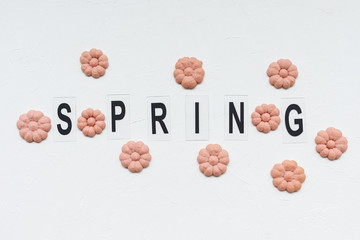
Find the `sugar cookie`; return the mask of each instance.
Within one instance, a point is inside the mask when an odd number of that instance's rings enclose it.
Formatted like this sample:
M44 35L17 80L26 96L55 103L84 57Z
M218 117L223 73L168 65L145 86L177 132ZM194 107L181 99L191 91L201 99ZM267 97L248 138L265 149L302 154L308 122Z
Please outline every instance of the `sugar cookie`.
M229 165L229 155L227 151L223 149L222 148L219 144L209 144L205 149L201 149L197 158L199 165L200 170L204 175L208 177L210 176L214 176L218 177L226 172L227 168L228 163Z
M298 166L296 161L292 160L285 160L281 163L275 164L272 170L271 171L271 175L273 178L273 182L274 186L278 188L278 190L283 191L285 190L290 193L294 192L299 191L302 185L302 184L305 180L306 176L302 167Z
M28 142L31 143L31 142L35 142L39 143L47 138L48 134L46 134L50 131L51 127L51 121L49 117L45 116L44 115L41 111L29 110L26 114L22 114L17 122L17 127L19 130L20 136Z
M334 127L330 127L325 130L326 131L323 130L319 131L315 139L316 146L316 150L323 158L327 157L330 160L335 160L341 157L342 153L343 153L347 150L348 144L346 137L342 136L342 132Z
M270 64L268 69L267 70L267 75L269 76L269 80L270 84L274 86L276 88L282 88L287 89L291 87L295 84L296 79L298 75L298 71L296 66L292 64L292 62L288 59L280 59L276 62L274 62Z
M122 149L122 153L120 154L119 158L123 167L127 168L130 172L137 173L135 172L140 172L145 168L149 166L151 158L151 156L149 152L149 147L146 145L141 141L136 142L132 141L130 141L123 145Z
M84 51L81 56L80 59L81 65L82 63L81 69L87 76L91 76L95 78L99 78L105 74L105 70L109 65L107 56L103 54L101 50L93 48L89 51Z
M279 124L280 124L280 118L279 116L280 112L278 108L273 104L263 104L261 105L256 107L255 112L253 112L251 116L253 125L256 126L257 130L261 132L267 133L271 130L275 130L277 129Z
M179 59L175 66L174 76L177 83L181 84L185 89L192 89L196 87L196 85L202 82L205 74L204 70L202 67L202 61L199 60L193 57L189 58L190 57L182 57L184 58Z
M105 117L103 113L102 114L100 110L94 110L91 108L87 108L89 109L83 110L81 115L78 119L78 123L77 124L78 128L82 131L84 135L89 137L93 137L97 134L99 134L102 132L106 125L104 119L105 121Z

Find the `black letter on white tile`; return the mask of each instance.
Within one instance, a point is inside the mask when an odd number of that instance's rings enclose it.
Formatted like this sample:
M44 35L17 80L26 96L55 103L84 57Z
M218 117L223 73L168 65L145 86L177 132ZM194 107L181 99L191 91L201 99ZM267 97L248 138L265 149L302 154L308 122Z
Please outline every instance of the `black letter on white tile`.
M303 113L302 112L301 108L296 104L290 104L286 110L285 117L285 123L287 131L291 136L299 136L303 131L303 120L301 119L296 119L295 118L294 123L299 126L297 130L292 130L289 123L289 116L291 111L294 110L299 114Z
M124 104L123 101L111 101L111 108L112 124L112 132L116 132L116 120L121 120L125 117L126 109ZM117 115L116 116L115 109L116 107L120 107L121 109L121 113Z
M244 102L240 102L240 118L239 115L237 113L233 102L229 102L229 133L232 134L233 132L233 118L235 119L237 127L238 127L240 133L244 133Z
M71 109L69 105L70 104L65 103L61 103L63 104L60 104L57 110L57 112L59 119L67 123L67 125L68 125L66 129L63 129L61 126L61 124L57 124L57 128L59 133L62 135L68 135L71 131L72 127L72 123L70 118L62 113L62 109L67 109L65 110L69 113L71 113Z
M195 102L195 133L198 134L199 134L199 102Z
M151 109L152 127L152 134L156 134L156 122L160 122L159 123L164 133L167 134L169 133L163 120L166 116L167 111L166 110L166 106L162 103L151 103ZM157 108L162 110L162 114L158 116L157 117L155 111Z

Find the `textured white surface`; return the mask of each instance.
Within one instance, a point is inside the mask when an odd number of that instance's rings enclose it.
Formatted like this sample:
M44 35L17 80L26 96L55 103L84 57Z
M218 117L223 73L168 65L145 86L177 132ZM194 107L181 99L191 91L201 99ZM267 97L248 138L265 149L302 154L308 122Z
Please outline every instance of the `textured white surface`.
M0 197L0 239L13 239L87 239L288 239L290 234L291 239L359 239L360 187L360 130L357 126L360 120L359 99L360 1L189 1L109 1L23 1L2 1L0 8L0 64L1 68L0 87L1 120ZM53 97L76 96L79 111L89 106L106 111L106 94L131 94L132 138L144 140L150 147L153 158L150 167L139 174L132 174L121 166L118 157L124 140L107 140L106 134L90 139L77 134L77 142L54 142L52 135L42 144L28 144L19 137L15 124L20 114L32 108L41 110L51 116ZM282 144L281 129L266 135L258 133L254 127L249 127L249 141L223 141L223 100L225 94L249 95L249 112L262 102L280 104L281 97L305 97L307 104L307 144ZM196 158L198 151L209 142L185 142L185 95L190 94L209 95L210 121L210 142L217 142L229 151L231 159L227 173L219 178L206 178L199 172ZM172 95L172 140L165 142L147 141L146 95ZM291 195L273 188L269 173L274 163L293 158L306 170L307 178L300 192ZM338 160L333 162L320 158L316 152L313 140L318 130L329 126L340 128L349 141L349 150ZM172 73L177 59L184 56L194 56L204 61L205 81L193 91L186 91L173 80ZM274 89L268 82L265 72L269 63L282 57L291 59L298 66L300 74L294 87L287 91ZM111 65L102 79L86 78L80 69L79 57L81 52L93 47L101 48L108 56Z

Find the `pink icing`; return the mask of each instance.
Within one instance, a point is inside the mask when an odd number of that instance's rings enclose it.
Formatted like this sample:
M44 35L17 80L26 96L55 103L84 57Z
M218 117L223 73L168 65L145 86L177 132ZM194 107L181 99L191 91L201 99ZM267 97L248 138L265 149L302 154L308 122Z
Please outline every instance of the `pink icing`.
M225 173L227 169L227 165L229 164L229 155L227 151L221 148L222 147L218 144L209 144L205 149L201 149L197 158L199 165L200 170L204 175L208 177L210 176L214 176L218 177Z
M277 88L282 88L287 89L294 85L297 77L298 75L298 71L296 66L292 64L292 62L288 59L281 59L276 62L271 63L267 71L267 75L269 76L269 80L270 84Z
M305 181L306 175L304 174L304 170L302 167L298 166L296 161L292 160L284 160L281 164L279 163L274 165L273 169L271 171L271 175L273 178L273 182L274 186L278 188L278 190L282 191L286 190L290 193L298 191L301 187L303 182Z
M84 73L88 76L91 76L95 78L99 78L105 74L105 70L109 65L107 56L102 53L102 51L94 48L89 51L84 51L81 56L80 59L81 64L82 64L81 68Z
M144 168L148 167L150 163L151 157L148 146L146 145L141 141L136 142L132 141L130 141L125 144L124 144L122 148L122 152L119 157L120 160L123 167L127 168L129 171L134 173L137 172L141 172Z
M342 153L343 153L347 150L348 144L348 143L347 139L343 136L341 131L333 127L328 127L325 131L323 130L319 131L315 139L316 144L316 150L321 156L325 158L326 157L330 160L335 160L341 157Z
M51 121L49 117L45 116L44 115L41 111L29 110L27 114L22 114L17 122L17 127L19 131L20 136L28 142L31 143L31 142L35 142L39 143L47 138L48 134L46 134L50 131L51 127Z
M199 60L193 57L189 58L190 57L185 57L180 59L179 59L175 66L174 76L177 83L181 84L185 89L192 89L196 87L196 85L202 82L205 74L204 70L202 67L202 61Z
M261 105L256 107L255 112L253 112L251 116L253 125L256 126L257 130L261 132L267 133L271 130L275 130L277 129L279 124L280 124L280 118L279 116L280 112L278 108L273 104L263 104Z
M102 132L106 125L104 119L105 121L105 117L104 114L102 114L100 110L94 110L91 108L87 108L89 109L84 110L81 115L78 119L78 125L77 123L78 128L82 131L84 135L90 137L94 137L96 134L100 134Z

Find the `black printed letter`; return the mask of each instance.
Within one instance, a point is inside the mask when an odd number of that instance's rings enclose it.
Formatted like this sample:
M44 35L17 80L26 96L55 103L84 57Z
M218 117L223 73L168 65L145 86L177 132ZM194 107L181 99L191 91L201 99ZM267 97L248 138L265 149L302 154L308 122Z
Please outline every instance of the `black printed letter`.
M244 133L244 102L240 102L240 119L237 113L233 102L229 102L229 133L233 134L233 117L235 118L236 124L240 132L240 133Z
M120 120L124 118L126 111L126 109L124 103L121 101L111 101L111 107L112 125L112 132L115 132L116 130L116 120ZM116 107L120 107L121 109L121 113L118 115L116 115L115 110Z
M156 134L156 121L158 121L164 133L167 134L169 133L163 120L166 116L166 106L162 103L151 103L151 109L152 127L152 134ZM155 112L156 108L160 108L162 110L162 114L158 116L155 115Z
M299 125L299 128L295 131L290 128L289 120L289 116L291 111L294 110L299 114L303 113L302 112L300 107L296 104L293 104L289 105L286 111L285 116L285 122L286 128L288 132L290 135L295 137L300 135L303 131L303 120L301 119L295 119L295 124Z
M195 102L195 133L198 134L199 134L199 102Z
M59 119L60 119L68 124L68 127L66 129L62 129L61 125L59 124L57 124L57 128L60 134L63 135L68 135L71 131L72 127L72 123L70 118L62 113L62 109L66 109L69 114L71 111L71 109L69 105L65 103L63 103L59 105L57 112Z

